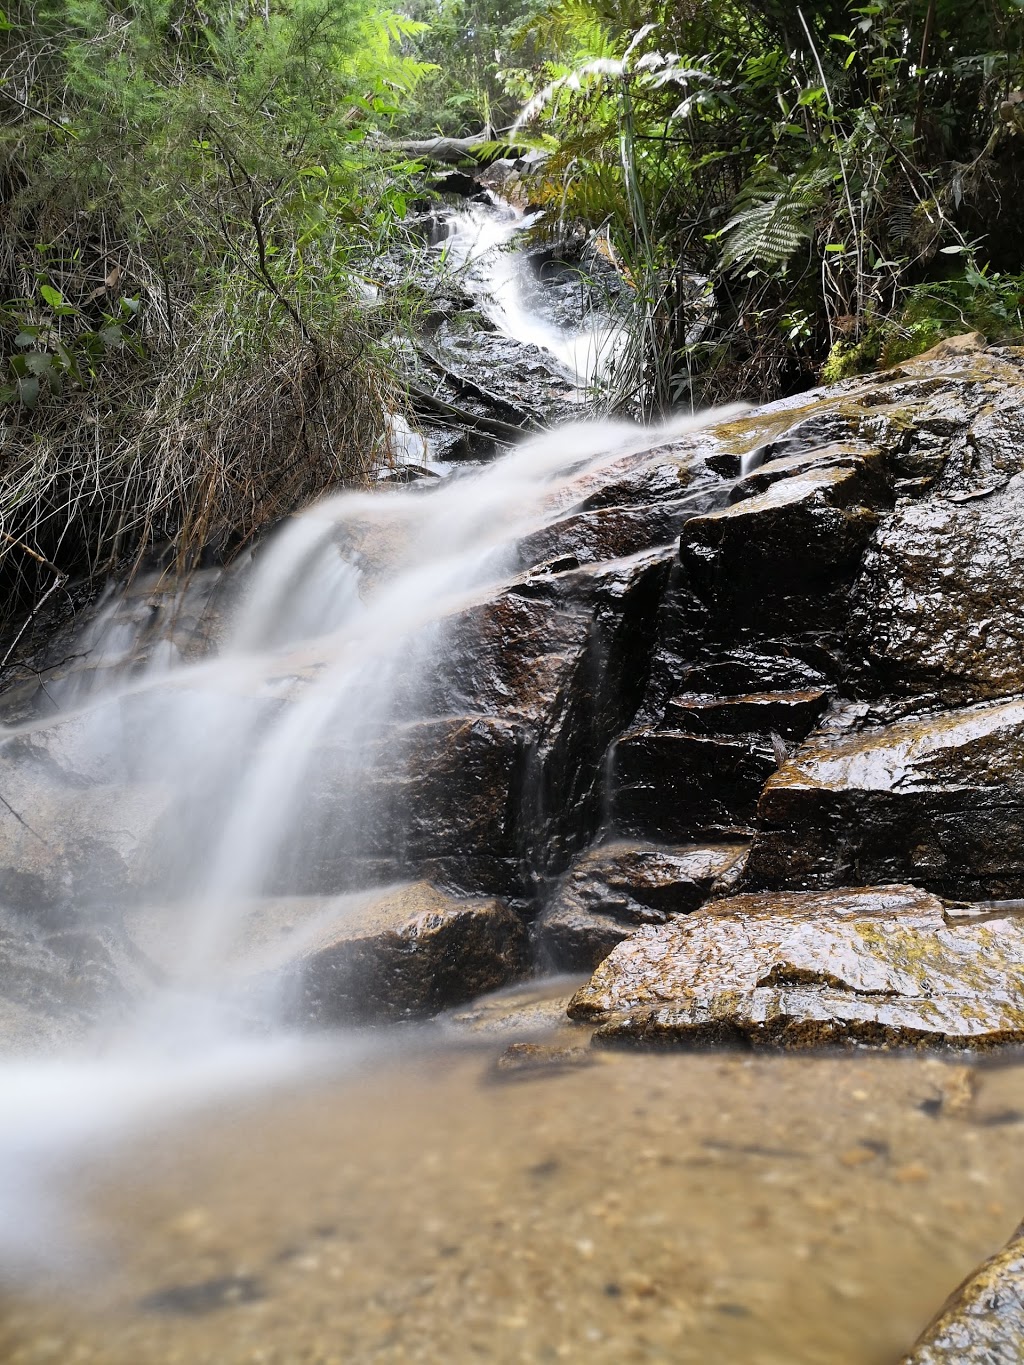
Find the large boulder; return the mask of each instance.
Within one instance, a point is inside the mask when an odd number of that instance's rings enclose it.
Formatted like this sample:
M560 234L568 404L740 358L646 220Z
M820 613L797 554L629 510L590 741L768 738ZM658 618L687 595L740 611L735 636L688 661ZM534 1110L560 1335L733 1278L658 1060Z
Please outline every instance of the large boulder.
M560 971L592 970L620 942L643 924L663 924L673 915L691 913L712 895L720 894L740 876L746 852L745 844L672 846L616 841L591 848L576 860L560 886L533 926L534 938L544 964Z
M1012 898L1024 895L1024 699L1014 699L905 719L886 726L822 731L800 746L767 782L758 807L758 827L746 873L752 886L802 888L910 880L953 898Z
M1024 1229L1018 1228L1005 1247L986 1262L955 1291L900 1365L1014 1365L1024 1359Z
M602 1024L595 1037L603 1042L663 1044L743 1044L755 1047L804 1048L833 1044L870 1044L886 1047L985 1048L1024 1041L1024 919L1012 916L950 922L937 898L909 886L891 886L816 893L743 895L715 902L694 914L658 927L643 928L616 948L570 1002L570 1016Z
M298 1022L317 1026L426 1017L517 981L526 973L529 961L527 935L520 919L498 900L452 896L425 881L331 902L288 900L252 911L244 932L245 961L282 980L286 1012Z

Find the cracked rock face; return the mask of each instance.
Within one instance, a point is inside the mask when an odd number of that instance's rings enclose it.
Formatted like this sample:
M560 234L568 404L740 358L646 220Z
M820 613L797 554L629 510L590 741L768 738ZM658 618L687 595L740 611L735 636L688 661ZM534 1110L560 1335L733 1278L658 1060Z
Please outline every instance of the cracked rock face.
M597 1039L606 1043L699 1044L741 1043L756 1047L804 1048L832 1044L868 1043L884 1047L965 1046L979 1048L1024 1041L1024 919L1009 916L976 922L950 920L938 898L906 885L814 893L746 894L716 902L693 915L658 928L643 928L613 951L569 1005L570 1016L600 1023Z

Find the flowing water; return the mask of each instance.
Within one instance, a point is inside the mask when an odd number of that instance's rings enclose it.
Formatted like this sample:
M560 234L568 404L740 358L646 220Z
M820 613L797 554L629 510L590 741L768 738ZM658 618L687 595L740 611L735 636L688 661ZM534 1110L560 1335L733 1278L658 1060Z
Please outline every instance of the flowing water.
M366 879L381 758L400 769L397 727L427 714L452 640L449 625L523 569L518 548L632 458L691 425L647 433L605 423L537 438L491 466L437 486L331 497L288 522L248 565L226 577L199 658L164 641L138 664L147 625L111 600L82 644L94 657L49 692L54 713L4 732L0 746L7 816L27 866L73 890L75 926L110 927L112 897L142 952L141 984L85 1034L57 1051L15 1047L0 1069L0 1361L113 1365L400 1361L880 1362L894 1359L954 1283L1013 1228L1024 1163L1017 1129L1024 1110L1024 1076L918 1060L591 1055L564 1017L564 1001L504 1000L419 1031L299 1037L288 1029L264 938L252 932L254 909L286 894L310 916L341 913ZM549 1028L568 1050L567 1063L508 1082L495 1062L510 1040ZM513 264L492 290L503 326L522 334L522 302ZM582 380L593 373L603 342L562 356ZM142 847L125 884L112 890L107 874L118 856ZM60 897L44 901L43 918L69 914Z
M7 1204L0 1253L36 1263L54 1241L48 1172L95 1142L220 1095L317 1068L323 1050L275 1027L277 1001L264 938L252 931L253 912L270 897L294 896L314 930L324 912L324 890L343 888L349 859L363 876L359 854L381 817L370 796L382 762L400 768L395 726L417 714L446 644L443 625L519 570L517 544L556 518L607 470L667 435L605 424L538 438L469 478L448 480L435 489L342 494L325 500L288 523L234 582L217 652L190 663L160 650L138 672L130 667L131 636L107 609L89 639L107 665L49 695L68 708L5 733L0 749L14 852L65 895L71 877L76 929L109 922L111 896L122 901L132 942L144 948L143 984L131 1009L119 1008L68 1056L20 1058L0 1066L0 1193ZM134 842L142 849L125 887L109 884L119 849ZM62 922L68 908L44 899L43 918ZM344 911L346 896L333 894L327 913ZM388 842L401 846L401 828L394 827Z
M597 310L590 313L590 324L576 328L560 325L544 314L543 290L532 275L521 251L512 249L517 239L540 219L541 214L527 214L500 200L496 206L470 204L446 220L447 236L437 245L447 264L461 271L480 300L481 310L502 334L549 353L581 389L589 389L605 376L625 345L625 328Z

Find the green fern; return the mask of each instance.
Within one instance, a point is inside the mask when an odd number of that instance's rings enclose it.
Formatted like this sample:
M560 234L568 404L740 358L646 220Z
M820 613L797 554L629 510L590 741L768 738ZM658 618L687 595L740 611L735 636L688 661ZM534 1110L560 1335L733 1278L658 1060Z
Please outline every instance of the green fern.
M720 232L722 271L734 271L757 267L773 270L785 265L813 234L815 213L821 206L825 190L832 185L834 177L831 171L818 165L809 165L793 176L786 176L769 166L762 164L744 184L733 203L733 215Z

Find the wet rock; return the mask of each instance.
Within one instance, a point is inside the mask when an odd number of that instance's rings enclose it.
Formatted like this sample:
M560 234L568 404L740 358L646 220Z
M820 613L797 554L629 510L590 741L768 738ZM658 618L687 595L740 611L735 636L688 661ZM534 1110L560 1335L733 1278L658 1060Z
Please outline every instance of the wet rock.
M698 734L776 734L787 740L801 740L813 729L827 706L827 694L821 687L804 690L761 692L725 696L694 692L678 694L669 701L665 718L665 726L692 731Z
M1010 1365L1024 1359L1024 1228L1023 1224L1002 1250L986 1262L956 1290L910 1352L900 1361L902 1365Z
M677 842L749 833L764 783L776 768L780 757L770 740L745 736L713 737L643 726L626 732L614 745L610 759L609 794L611 824L618 833L637 838L662 839Z
M541 564L563 555L573 556L579 564L626 557L673 541L687 516L693 514L692 502L682 498L648 506L632 508L616 506L571 514L554 525L523 540L518 548L524 567Z
M749 885L763 887L818 887L909 879L949 897L968 900L1013 898L1024 894L1024 700L1014 699L915 718L850 733L838 730L813 736L769 778L758 806L759 827L746 869Z
M604 755L611 740L632 717L646 686L657 608L672 552L669 547L610 562L524 576L504 592L450 624L446 637L451 641L434 676L431 706L442 713L467 707L501 713L519 727L523 766L517 770L520 785L504 789L516 851L539 881L560 870L594 832L600 819L604 780ZM451 810L453 831L463 839L460 803L440 791L427 808L436 824L440 812Z
M579 975L539 978L486 997L475 999L468 1005L451 1010L438 1021L446 1033L456 1038L517 1040L530 1041L557 1033L590 1039L587 1031L569 1021L566 1012L569 1001L581 982Z
M616 945L644 924L663 924L672 915L690 913L712 895L721 894L740 876L746 853L745 844L671 846L619 841L598 846L578 858L553 898L534 924L534 938L541 956L559 971L592 970Z
M903 506L884 520L869 551L855 593L857 623L866 659L880 689L911 695L933 692L947 704L962 704L1018 691L1024 671L1024 539L1019 531L1024 520L1024 474L1000 475L969 489Z
M404 875L428 875L471 892L525 896L526 784L534 741L533 733L516 720L482 715L457 715L396 726L358 750L323 747L310 773L306 795L310 813L278 871L271 891L321 894L367 884L363 876L380 881Z
M773 619L799 619L803 610L800 599L817 597L856 568L879 519L878 511L864 499L879 500L861 467L815 466L770 485L765 491L685 523L680 547L683 561L698 593L740 617L769 615Z
M888 500L888 489L884 478L882 452L857 441L835 441L823 446L814 441L806 447L794 431L766 447L764 461L739 479L730 497L731 504L768 491L773 485L791 477L827 470L845 470L856 476L860 483L859 501L870 503ZM843 497L850 498L848 489Z
M38 1051L72 1039L97 1021L121 1015L158 978L154 967L127 938L118 923L91 923L83 916L58 925L45 923L45 917L0 908L0 1044L9 1051Z
M1018 919L954 926L947 922L940 900L912 887L890 886L816 893L744 895L717 902L659 928L643 928L613 951L569 1005L571 1017L602 1023L594 1040L608 1043L703 1044L741 1043L753 1047L804 1048L835 1044L868 1044L885 1047L958 1047L980 1049L1024 1041L1024 922Z
M444 320L431 337L434 350L449 377L437 395L471 412L508 418L510 410L518 412L524 428L539 422L548 425L570 422L580 417L578 391L573 380L553 356L544 349L483 328L472 318L468 326L461 316ZM533 420L524 424L526 416Z
M493 1074L494 1079L503 1081L527 1079L560 1074L568 1070L591 1066L599 1060L590 1048L580 1045L573 1046L560 1043L544 1043L518 1042L509 1045L496 1061Z
M140 1300L138 1306L143 1312L184 1317L196 1317L235 1306L259 1301L267 1298L267 1288L259 1278L246 1275L229 1275L195 1283L171 1285L153 1292Z
M139 889L143 879L148 837L168 809L168 793L155 782L135 781L119 760L114 741L126 722L116 706L108 708L113 731L74 718L13 735L0 748L0 901L20 910L43 910L52 924L64 923L64 915L118 904Z
M296 927L292 938L299 940L283 972L291 982L291 1012L304 1023L321 1026L350 1021L376 1021L428 1016L466 1000L507 985L525 973L528 966L527 935L518 917L497 900L457 898L422 882L347 901L325 921L323 913L310 925Z

